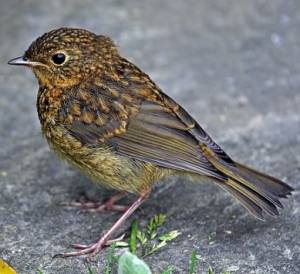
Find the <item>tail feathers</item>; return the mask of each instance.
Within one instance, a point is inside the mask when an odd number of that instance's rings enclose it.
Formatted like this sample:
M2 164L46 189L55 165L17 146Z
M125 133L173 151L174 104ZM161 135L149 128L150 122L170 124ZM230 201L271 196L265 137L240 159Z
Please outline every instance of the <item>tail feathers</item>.
M260 207L254 202L246 196L237 190L231 187L227 184L225 184L218 182L218 184L219 186L227 191L237 199L252 215L261 220L264 220L262 207Z
M267 175L250 168L239 163L235 163L241 175L252 178L253 182L259 187L263 188L265 191L269 191L271 194L280 198L287 198L291 193L294 189L287 184L269 175Z
M240 203L244 206L256 217L262 220L264 219L262 212L265 212L271 216L275 216L279 215L278 209L276 204L267 199L259 193L254 191L246 186L232 179L228 179L227 181L223 182L223 187L237 198Z
M263 220L263 212L273 216L279 215L278 208L284 208L278 198L286 198L294 190L289 185L273 177L254 170L238 163L228 163L221 159L211 153L206 153L207 158L212 165L217 169L225 175L226 175L227 179L223 181L219 181L218 184L232 194L245 207L256 217Z

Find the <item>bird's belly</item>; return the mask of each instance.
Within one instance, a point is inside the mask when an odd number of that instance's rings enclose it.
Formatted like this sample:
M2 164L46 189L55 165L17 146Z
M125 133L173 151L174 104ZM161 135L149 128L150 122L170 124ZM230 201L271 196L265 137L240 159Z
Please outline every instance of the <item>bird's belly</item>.
M110 188L133 193L142 193L150 188L159 178L154 179L152 174L158 174L156 167L145 163L133 160L127 157L120 156L114 153L108 146L102 145L95 147L89 147L84 145L79 141L59 127L52 127L47 129L43 128L43 132L47 140L49 145L60 157L79 169L94 181Z

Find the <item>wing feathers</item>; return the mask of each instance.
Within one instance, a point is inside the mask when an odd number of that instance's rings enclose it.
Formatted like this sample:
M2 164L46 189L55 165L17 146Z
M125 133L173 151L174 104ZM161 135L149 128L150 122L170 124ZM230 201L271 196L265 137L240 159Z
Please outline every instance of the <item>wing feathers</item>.
M169 168L205 175L216 179L218 184L232 194L253 214L260 219L263 211L273 216L278 215L277 207L283 207L278 198L285 197L291 193L292 188L277 179L251 169L233 161L212 139L190 115L172 99L166 95L153 83L149 77L132 64L126 61L124 65L124 79L129 83L123 85L120 81L112 81L102 78L100 87L94 82L89 88L87 85L70 93L73 97L66 100L62 107L61 119L65 121L65 127L73 136L85 144L93 146L109 145L117 154L157 165L163 168Z
M114 144L114 146L120 154L129 156L143 161L152 162L161 166L165 167L194 172L220 179L224 179L214 167L202 156L195 140L185 131L180 131L176 129L164 126L160 119L157 119L156 124L148 123L144 120L140 121L143 116L137 116L134 121L132 121L126 134L112 138L109 142L110 144Z

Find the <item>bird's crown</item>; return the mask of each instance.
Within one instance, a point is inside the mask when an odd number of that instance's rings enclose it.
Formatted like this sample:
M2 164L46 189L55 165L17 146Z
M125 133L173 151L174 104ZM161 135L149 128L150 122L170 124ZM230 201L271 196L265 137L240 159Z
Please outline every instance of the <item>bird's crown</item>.
M83 29L69 28L59 28L46 33L35 40L28 48L19 64L30 66L37 77L39 81L40 85L65 86L71 86L77 84L84 79L98 73L114 63L118 55L117 49L111 39L105 36L95 34L89 31Z

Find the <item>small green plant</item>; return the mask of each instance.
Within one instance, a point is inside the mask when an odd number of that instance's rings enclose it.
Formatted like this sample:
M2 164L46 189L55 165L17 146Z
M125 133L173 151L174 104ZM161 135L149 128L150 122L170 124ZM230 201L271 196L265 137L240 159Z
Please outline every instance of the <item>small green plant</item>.
M137 246L137 239L138 227L138 223L136 219L132 224L131 227L130 242L129 241L130 251L134 254L136 254Z
M163 226L166 220L166 215L162 214L157 214L150 219L145 227L140 228L137 219L132 224L128 242L120 241L113 243L109 249L107 254L103 274L112 274L114 269L118 268L118 274L135 273L133 267L136 267L136 264L140 265L139 274L146 273L151 273L150 269L146 263L141 259L154 253L163 247L167 245L167 243L171 241L181 234L179 231L175 230L164 233L160 233L159 229ZM130 252L126 251L118 258L115 254L115 249L119 247L129 247ZM174 269L170 266L161 273L164 274L172 274Z
M193 250L190 258L189 265L189 274L196 274L195 270L196 266L197 257L196 256L196 252L197 251Z
M158 228L164 224L166 219L166 215L164 214L158 214L149 220L147 227L147 231L148 237L149 239L153 239L157 236L157 232Z
M177 237L181 234L178 230L174 230L163 234L159 234L159 228L164 224L166 219L166 215L162 214L158 214L149 220L147 225L145 229L140 229L137 221L134 221L131 227L130 244L129 242L131 252L139 255L143 258L150 255L167 245L167 243L171 241Z
M157 214L151 218L145 226L141 227L140 228L137 220L133 221L128 241L122 241L114 242L109 248L106 256L103 274L111 274L115 273L122 274L152 274L150 268L143 259L144 258L156 252L173 240L181 234L178 230L175 230L163 233L160 232L160 228L165 224L166 219L166 215L162 214ZM188 266L188 274L197 274L196 269L197 261L206 262L197 255L196 250L193 250L190 256ZM174 271L174 267L169 266L164 270L159 274L172 274ZM119 256L115 255L116 248L121 248L127 247L130 251L127 250ZM208 274L216 274L210 265L208 268ZM216 234L212 232L209 236L209 240L214 240ZM87 274L95 274L88 265ZM44 274L41 270L37 269L37 274ZM221 274L230 274L227 270Z
M118 258L115 254L116 243L113 243L109 248L106 256L106 260L104 268L104 274L111 274L114 266L118 260ZM89 271L89 274L92 274L92 272L90 273Z

